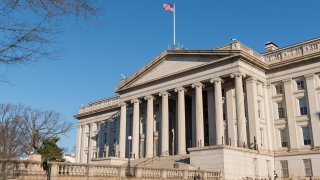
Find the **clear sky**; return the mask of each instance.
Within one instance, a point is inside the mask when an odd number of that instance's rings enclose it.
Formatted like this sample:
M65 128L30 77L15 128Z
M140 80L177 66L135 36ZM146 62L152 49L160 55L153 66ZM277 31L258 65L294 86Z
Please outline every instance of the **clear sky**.
M122 0L101 0L101 6L103 10L98 16L98 21L103 25L79 25L65 21L65 32L57 40L63 51L57 61L47 60L28 66L8 66L0 65L0 73L8 77L13 85L0 84L0 103L21 103L36 108L47 110L54 110L61 113L65 119L74 123L74 129L60 142L60 146L71 149L76 145L76 121L72 115L77 114L80 106L96 100L114 95L113 88L119 83L121 78L120 74L130 75L167 48L173 42L172 23L172 12L162 10L162 3L173 3L172 0L165 1L143 0L136 1ZM303 1L293 0L231 0L227 1L205 0L176 0L176 40L188 49L211 49L229 43L233 37L259 52L263 52L265 42L272 41L282 47L316 37L320 37L319 13L320 1L316 0Z

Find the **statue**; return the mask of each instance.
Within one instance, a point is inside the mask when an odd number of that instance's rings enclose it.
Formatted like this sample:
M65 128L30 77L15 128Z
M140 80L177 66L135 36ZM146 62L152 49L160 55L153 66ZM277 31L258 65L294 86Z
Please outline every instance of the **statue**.
M38 129L36 129L33 134L32 139L32 147L33 147L35 152L33 153L36 154L37 154L37 150L39 149L40 133Z
M38 154L37 150L39 149L40 145L40 133L38 129L37 129L33 131L32 137L31 144L34 150L33 154L32 154L28 156L28 160L41 162L42 158L41 160L41 156L42 155Z

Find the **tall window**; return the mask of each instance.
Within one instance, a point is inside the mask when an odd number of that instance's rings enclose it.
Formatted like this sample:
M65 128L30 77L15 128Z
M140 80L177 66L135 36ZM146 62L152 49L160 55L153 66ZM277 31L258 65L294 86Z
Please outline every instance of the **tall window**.
M304 165L306 177L312 177L313 172L312 174L312 168L311 159L305 159L303 160L304 164Z
M296 81L297 87L297 89L300 90L305 89L305 87L304 80L300 79L302 80L298 80Z
M303 135L304 145L311 145L311 142L310 129L309 127L302 127Z
M261 111L261 101L258 101L258 117L261 118L262 118Z
M281 118L285 118L284 106L283 101L281 101L277 103L278 107L278 114L279 120Z
M266 160L267 168L268 176L272 175L271 174L270 161L271 160Z
M284 147L288 147L288 143L287 134L285 129L281 129L280 132L281 146Z
M300 98L299 100L300 114L301 115L307 115L308 113L308 111L305 98Z
M275 84L276 94L283 94L283 88L282 84L277 84L276 86Z
M281 165L282 175L282 177L288 177L289 175L288 167L288 163L287 160L284 160L280 161Z
M264 133L263 128L260 128L260 137L261 147L263 147L264 141Z

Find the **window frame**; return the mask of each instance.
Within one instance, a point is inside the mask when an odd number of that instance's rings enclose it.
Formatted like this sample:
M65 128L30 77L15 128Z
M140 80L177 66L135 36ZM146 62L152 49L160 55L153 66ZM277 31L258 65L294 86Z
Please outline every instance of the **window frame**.
M286 117L285 114L285 109L283 101L279 101L278 103L277 101L277 109L278 115L278 119L281 119ZM278 105L282 104L281 105L281 106Z
M305 172L305 176L308 177L312 177L313 175L312 167L312 163L311 159L303 159L304 168ZM307 167L308 166L310 167Z
M287 133L286 129L281 129L279 130L280 136L280 143L282 148L287 148L289 145ZM286 138L283 138L284 137ZM284 140L286 141L283 141Z
M275 93L278 94L283 94L283 85L279 83L280 84L275 84Z
M282 160L280 161L281 169L282 177L289 177L289 173L288 162L287 160Z
M301 116L306 115L308 115L308 109L306 99L305 97L300 97L302 98L298 98L299 110Z
M300 79L296 80L297 91L298 90L304 90L305 88L305 81L303 79Z
M303 141L303 145L307 146L312 144L311 134L310 131L310 127L308 126L304 126L306 127L302 127L302 133ZM309 129L308 130L306 133L305 129Z

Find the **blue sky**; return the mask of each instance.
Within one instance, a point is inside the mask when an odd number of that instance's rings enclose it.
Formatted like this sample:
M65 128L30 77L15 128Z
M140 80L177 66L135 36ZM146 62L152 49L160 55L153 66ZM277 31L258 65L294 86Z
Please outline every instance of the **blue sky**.
M162 3L173 3L173 1L159 1L141 0L137 1L119 0L105 0L100 3L103 10L97 17L99 25L92 23L88 25L64 22L65 32L58 37L59 47L63 50L58 60L44 60L29 66L8 66L0 65L0 74L8 77L12 85L0 84L0 103L21 103L36 108L47 110L54 110L63 114L64 119L74 123L74 129L60 142L60 146L71 149L76 145L76 121L72 116L78 113L79 107L92 101L114 95L113 89L120 81L122 73L128 76L133 73L172 44L173 39L172 26L172 13L162 9ZM226 1L204 0L199 1L183 0L176 0L176 40L188 49L210 49L230 42L230 38L235 38L259 52L263 52L265 42L272 41L276 43L281 47L320 36L319 13L320 1L314 0L304 1L290 0L245 0L241 1L235 0Z

